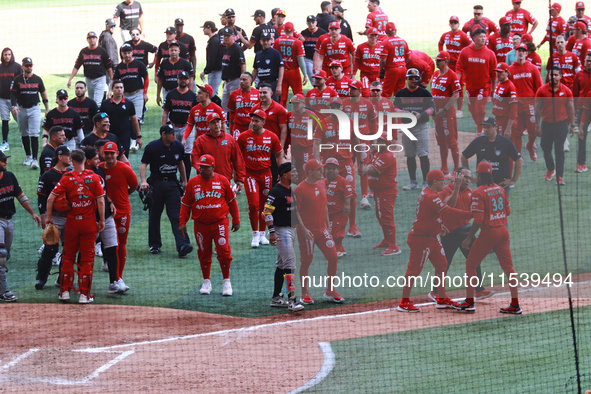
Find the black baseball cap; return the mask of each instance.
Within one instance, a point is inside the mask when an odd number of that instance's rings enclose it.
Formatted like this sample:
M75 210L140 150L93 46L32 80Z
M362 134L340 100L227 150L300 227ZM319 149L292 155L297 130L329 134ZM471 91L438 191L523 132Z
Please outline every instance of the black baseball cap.
M59 89L56 93L56 98L65 97L67 98L68 96L68 92L64 89Z
M3 152L5 151L0 151L0 160L5 159L11 157L10 155L7 155Z
M333 7L333 11L342 12L347 11L340 5L336 5Z
M292 166L291 162L285 162L279 166L278 169L278 175L281 176L284 174L289 172L292 171Z
M182 78L189 79L190 77L189 73L188 72L183 70L178 73L177 76L178 79Z
M23 58L21 63L23 64L21 65L32 65L33 63L32 59L29 57L25 57L26 58Z
M253 17L266 17L266 15L265 11L258 9L260 10L256 10L252 16Z
M178 25L184 25L184 20L182 18L179 18L175 19L175 23L174 21L175 26Z
M172 134L176 132L171 124L166 124L160 127L160 133L168 134Z
M133 50L132 45L128 43L124 43L121 47L121 52L132 52Z
M485 116L481 123L481 125L485 125L496 126L496 120L494 117L490 116Z
M180 48L180 45L178 41L174 40L170 42L169 47L170 48L172 46L176 46Z
M165 31L166 34L177 34L177 32L176 28L169 26Z
M234 36L234 30L228 27L224 27L224 28L220 30L220 35L227 35Z
M87 34L87 38L97 37L97 34L93 31L89 31Z
M55 151L55 157L59 156L60 155L70 155L71 153L70 149L65 145L60 145Z
M270 39L268 40L272 39L272 35L268 32L263 32L261 35L260 40L265 40Z
M214 22L212 21L206 21L201 28L205 28L216 29L216 26Z
M309 15L308 17L307 15L306 21L308 22L312 22L317 21L317 17L313 15Z
M110 18L108 19L107 19L105 23L106 23L106 26L111 27L115 27L116 25L115 21L113 20L115 19Z
M225 17L235 15L235 11L231 8L230 8L226 9L226 10L222 16L227 16Z

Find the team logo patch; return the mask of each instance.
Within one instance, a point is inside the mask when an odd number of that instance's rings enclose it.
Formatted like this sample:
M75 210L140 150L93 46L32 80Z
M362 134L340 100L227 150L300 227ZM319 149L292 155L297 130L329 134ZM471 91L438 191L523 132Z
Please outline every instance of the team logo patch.
M495 152L496 156L500 156L501 155L501 151L499 150L495 150Z
M174 154L175 160L179 160L179 154L175 154L175 156Z
M326 245L328 248L332 248L335 247L334 241L332 240L328 240L326 243Z
M270 64L270 59L265 59L265 62L267 65Z
M226 239L224 238L219 238L218 241L218 245L220 246L224 246L226 243Z
M348 182L352 182L353 181L353 177L351 175L347 175L346 178L346 179Z
M223 146L227 145L228 144L227 140L223 140L221 144Z
M119 228L117 229L119 234L125 234L126 232L126 228L122 226L121 227L117 227Z

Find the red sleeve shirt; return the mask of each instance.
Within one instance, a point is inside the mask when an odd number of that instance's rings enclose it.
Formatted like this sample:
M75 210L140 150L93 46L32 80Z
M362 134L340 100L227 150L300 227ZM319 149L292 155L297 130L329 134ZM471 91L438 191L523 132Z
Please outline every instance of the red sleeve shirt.
M82 216L90 222L95 223L96 199L104 196L104 190L101 184L101 180L99 176L90 170L86 170L81 173L75 173L71 171L64 174L51 193L58 196L66 192L66 197L70 203L71 209L68 213L68 217Z
M571 52L567 52L563 55L561 55L557 52L553 53L552 59L548 61L546 69L550 70L552 66L557 66L561 68L562 72L561 84L565 84L569 89L572 89L574 81L576 70L579 66L579 61L577 56Z
M501 186L495 184L491 185L484 185L477 188L472 195L472 201L471 208L474 218L474 223L489 227L499 227L507 225L507 218L510 214L510 207L506 192Z
M209 134L203 135L197 138L194 145L192 154L194 158L193 162L196 164L201 155L208 154L213 156L216 164L214 171L224 176L230 181L233 177L237 181L244 182L244 163L240 149L235 139L230 134L222 133L218 138L214 137Z
M238 138L238 142L245 164L246 170L258 171L267 169L271 167L271 155L283 151L278 137L272 132L266 129L262 134L257 135L250 129L245 132L241 133Z
M103 168L105 173L105 182L108 196L113 202L117 210L115 218L118 218L127 215L131 212L131 207L129 199L129 190L131 189L135 190L138 185L138 180L136 175L130 166L118 161L115 167L107 169L104 162L100 164Z
M537 67L528 61L527 61L522 65L515 61L509 68L510 73L509 77L514 84L518 98L535 97L536 92L542 85L542 79Z
M530 12L521 8L517 11L509 10L505 15L510 18L512 22L511 27L511 35L516 33L525 34L528 32L528 24L533 24L537 21Z
M457 62L458 56L462 49L468 46L472 43L471 39L463 31L459 30L455 33L450 31L442 35L439 42L439 51L446 50L450 55L450 60L449 64L454 67Z
M467 188L459 192L455 208L469 213L471 210L472 195L473 191L471 188ZM446 215L443 219L443 225L451 232L462 226L469 224L470 220L468 217L460 218L456 215L452 214L453 215ZM453 193L454 186L452 180L439 194L440 198L444 201Z
M380 61L382 46L379 42L372 47L366 42L359 45L356 50L355 55L355 65L354 69L357 69L364 73L371 74L379 74L380 65Z
M430 81L434 72L435 68L434 62L430 56L423 52L415 50L412 50L409 55L409 59L406 65L407 69L414 68L418 69L420 73L421 77L421 84L426 83L428 84Z
M209 131L209 127L206 120L208 115L215 112L219 114L222 119L222 123L226 121L225 114L221 107L214 103L215 102L211 102L204 108L200 103L193 107L190 111L187 121L187 126L184 133L183 138L187 139L191 133L194 127L196 131L195 138L196 138L208 132Z
M514 84L508 79L502 83L498 82L493 95L493 108L492 113L499 119L511 119L516 120L517 114L516 103L517 105L517 96Z
M247 92L243 92L240 88L232 92L228 103L228 107L233 129L242 132L248 130L251 118L250 119L250 114L255 106L260 102L259 91L253 87Z
M380 8L372 12L367 15L365 27L367 28L374 27L378 30L379 34L378 35L378 40L383 41L387 37L385 32L388 21L388 17Z
M502 62L506 62L507 54L513 49L513 45L511 40L509 36L507 38L503 38L499 33L495 33L489 37L488 43L488 47L496 54L497 63Z
M350 83L353 81L345 75L343 75L341 79L337 81L332 75L326 81L326 86L333 89L337 92L339 97L350 97Z
M406 67L406 61L409 57L410 51L408 45L405 40L399 37L391 37L382 41L383 49L382 47L381 58L386 60L385 68L390 69Z
M340 161L350 161L353 157L353 153L351 144L351 140L341 139L339 136L339 123L337 119L332 116L327 116L324 120L323 127L316 128L314 132L314 139L320 140L321 146L320 154L321 154L323 160L333 157ZM322 150L322 144L327 148Z
M323 108L329 108L332 101L331 98L339 97L338 93L333 89L327 86L321 93L317 87L309 90L306 94L306 101L310 107L316 110Z
M410 233L417 235L434 237L441 232L441 212L451 208L445 203L444 203L437 193L426 187L421 193L418 199L416 209L416 218Z
M580 65L584 65L584 61L587 54L591 49L591 41L587 36L582 40L574 40L572 48L570 50L567 46L567 50L575 54L578 58ZM569 40L570 42L570 36Z
M312 153L313 147L313 139L308 137L308 122L311 118L314 124L316 123L310 113L306 112L299 116L295 111L290 111L288 114L288 126L289 134L291 137L292 151L300 151Z
M588 97L591 90L591 73L584 69L575 74L575 79L572 90L573 96L575 100L575 104L578 109L585 107L589 107L589 101Z
M296 199L298 212L302 220L304 226L309 230L315 232L320 232L326 229L326 209L328 202L324 181L319 181L314 184L311 184L303 180L294 190L294 195Z
M479 50L475 49L474 44L463 49L460 53L456 67L456 72L462 76L466 83L466 89L471 90L490 89L492 81L496 79L496 55L488 48L484 46Z
M278 137L280 137L281 131L280 125L287 125L287 112L285 108L280 104L274 101L272 101L271 105L264 111L267 115L267 118L265 122L264 127L268 130L272 131ZM258 109L262 109L261 104L259 103L253 107L252 111Z
M444 107L453 93L461 91L461 86L456 73L453 70L449 69L445 74L441 75L439 70L435 71L431 85L431 92L437 109L440 109Z
M391 192L394 196L397 195L397 183L396 179L397 173L397 162L394 153L386 151L384 146L384 152L379 152L373 155L369 165L375 169L380 174L376 176L368 174L368 183L370 188L376 191L387 190Z
M538 70L541 74L542 67L542 63L541 58L537 52L533 52L527 56L526 59L526 60L532 63Z
M353 195L353 190L350 184L346 179L339 175L333 181L329 181L326 177L324 180L327 197L327 203L329 215L331 215L343 212L345 200Z
M372 101L375 110L377 114L376 123L379 128L379 119L382 118L383 120L383 131L387 131L387 114L395 111L394 103L390 100L385 98L380 98L378 102ZM396 128L393 132L393 138L397 138L398 132Z
M212 179L206 180L199 175L192 178L189 181L181 202L181 209L179 225L185 225L189 218L189 214L194 221L204 224L214 224L228 217L228 213L232 213L233 223L240 223L239 215L234 216L238 211L235 198L235 193L233 192L229 182L225 177L219 174L214 174Z
M355 52L355 48L352 42L348 37L341 35L339 39L334 43L331 38L324 40L320 46L318 53L324 57L324 63L323 68L327 68L331 61L341 61L344 70L351 66L349 54L353 54Z
M352 98L345 99L343 102L343 111L351 118L352 122L355 113L358 117L358 129L361 134L366 135L374 135L377 130L377 114L371 100L361 97L358 103L354 102Z
M538 90L536 94L536 102L542 102L541 116L542 120L548 122L558 122L568 120L567 107L567 101L573 101L572 93L570 89L561 83L559 90L554 93L555 99L554 101L555 117L554 116L552 101L552 91L549 83L547 83Z
M285 36L281 36L273 43L273 48L277 50L281 53L284 64L284 67L286 71L288 70L299 69L297 58L305 56L304 49L302 41L294 37Z

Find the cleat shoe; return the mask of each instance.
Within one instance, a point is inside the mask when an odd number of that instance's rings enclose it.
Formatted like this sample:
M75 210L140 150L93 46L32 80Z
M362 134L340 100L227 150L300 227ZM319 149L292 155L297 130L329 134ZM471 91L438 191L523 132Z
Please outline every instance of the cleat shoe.
M568 140L569 139L566 139L564 145L564 152L570 152L570 144Z
M343 257L346 255L346 252L342 252L339 250L337 250L337 256L338 258Z
M336 303L342 303L346 300L344 298L340 296L336 290L331 291L325 291L324 295L323 296L325 299L330 300Z
M529 135L529 134L527 130L524 130L523 132L523 136L525 136Z
M130 153L136 153L139 149L137 142L135 140L131 140L130 149Z
M420 308L416 307L410 300L406 302L400 302L397 308L397 311L404 312L412 312L410 313L420 312Z
M117 285L125 291L125 292L129 290L130 288L124 283L122 279L120 279L117 281Z
M449 171L450 170L445 170L447 171L442 171L445 179L451 179L452 177Z
M18 300L18 299L11 291L7 291L2 295L0 295L0 301L7 302L14 302Z
M349 229L346 235L354 238L360 238L362 235L357 225L351 225L353 226L349 226Z
M35 288L38 290L43 290L46 283L47 282L39 279L36 281Z
M389 243L384 239L378 244L373 246L373 249L387 249L389 247Z
M367 210L371 209L371 205L369 202L367 197L366 196L362 198L360 202L360 208L363 209L367 209Z
M233 290L231 284L230 279L224 279L223 282L223 288L222 295L225 296L232 296L233 292Z
M212 289L211 282L209 279L204 279L202 286L200 290L200 294L204 295L208 295L210 294Z
M266 238L265 231L260 231L259 234L259 244L262 245L269 245L270 243L268 239Z
M456 110L456 118L463 118L463 111L459 110Z
M555 171L547 171L547 172L544 178L545 181L551 181L553 178L555 174Z
M150 246L150 253L154 255L156 255L160 253L160 248L156 246L152 246L151 248Z
M43 243L38 249L38 254L42 254L43 250L44 250L45 246Z
M423 180L421 186L421 190L425 190L423 189L427 188L428 184L429 183L425 180Z
M580 173L587 172L588 170L587 165L585 164L581 165L580 165L576 168L575 173Z
M37 160L35 159L34 158L31 162L31 169L34 170L39 169L39 164Z
M58 299L63 302L68 302L70 299L70 292L68 291L62 291L64 292L60 292L58 296Z
M95 255L99 257L103 257L102 246L101 242L99 242L95 244Z
M387 249L380 254L383 256L388 256L401 254L401 249L400 251L399 245L395 244L396 245L389 245Z
M102 264L101 271L104 272L109 272L108 262L107 264L107 262L103 262Z
M94 302L94 297L91 295L80 294L79 299L79 303L82 304L88 304Z
M415 190L419 189L418 183L414 182L411 182L411 183L403 187L402 190Z
M576 126L573 128L573 132L577 134L579 133L579 129L578 126Z
M460 303L461 302L455 302L451 305L454 309L463 311L474 312L475 310L475 303L473 302L469 303L465 300Z
M107 293L110 294L122 294L125 292L124 288L119 287L117 282L114 282L110 284L109 285Z
M485 289L483 290L475 293L475 301L479 301L490 297L494 295L495 293L495 291L493 290L489 290Z
M449 298L437 298L436 301L436 308L439 309L453 309L456 303Z
M437 302L437 294L432 291L430 291L427 296L431 301L436 302Z
M272 298L270 303L270 307L288 307L289 305L288 301L287 301L281 296L277 296Z
M0 151L6 152L6 151L10 150L10 148L8 142L4 141L0 146Z
M181 257L183 257L187 255L193 251L193 246L190 244L186 244L181 246L178 252L178 256Z
M537 162L537 155L534 149L532 148L530 149L528 149L529 155L530 155L530 159L535 162L536 160Z
M562 177L558 176L556 179L556 182L558 186L562 186L566 185L566 184Z
M345 256L348 254L342 245L336 247L337 251L337 255L340 257Z
M305 293L304 295L303 293L300 299L300 303L304 304L305 305L312 305L314 304L314 300L311 297L309 293Z
M502 313L511 314L522 314L522 310L519 305L510 305L506 308L500 308L500 312Z
M251 247L254 248L258 248L260 243L260 236L258 231L253 231L253 235L251 243Z
M303 310L304 308L304 306L298 303L294 300L288 302L288 310L293 312L297 312Z
M25 161L23 163L24 166L29 166L31 165L33 160L32 156L26 156Z

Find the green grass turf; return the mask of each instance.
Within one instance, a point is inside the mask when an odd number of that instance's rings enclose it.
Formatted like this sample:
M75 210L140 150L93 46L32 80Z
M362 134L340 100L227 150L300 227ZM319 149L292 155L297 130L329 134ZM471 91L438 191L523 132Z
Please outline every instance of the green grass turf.
M331 344L336 357L335 369L319 384L306 392L323 392L421 393L433 392L482 393L486 392L505 393L576 392L574 357L568 310L526 315L501 317L490 320L433 328L415 330L335 342ZM587 373L591 365L589 357L582 357L580 366L582 375L583 391L589 388L590 378ZM590 307L574 309L581 325L591 323ZM588 335L581 331L584 338L579 338L579 354L588 355L591 348ZM458 351L451 350L455 343Z

